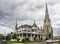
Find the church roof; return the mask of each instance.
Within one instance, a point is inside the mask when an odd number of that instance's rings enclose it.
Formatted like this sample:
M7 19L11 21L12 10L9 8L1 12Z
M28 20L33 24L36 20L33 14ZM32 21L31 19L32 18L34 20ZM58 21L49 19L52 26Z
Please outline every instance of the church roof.
M32 28L32 26L30 25L24 24L26 25L21 25L20 27L24 28L29 27L27 28Z
M33 23L32 27L37 27L37 26L34 20L34 25Z

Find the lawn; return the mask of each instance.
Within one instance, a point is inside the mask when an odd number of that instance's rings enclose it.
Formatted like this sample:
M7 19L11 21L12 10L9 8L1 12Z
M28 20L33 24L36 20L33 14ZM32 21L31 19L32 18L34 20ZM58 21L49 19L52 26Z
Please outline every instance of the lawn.
M36 40L34 41L25 41L24 43L22 42L15 42L7 41L7 44L13 44L11 43L16 44L23 44L28 43L39 42L45 42L45 40Z
M60 42L58 43L59 44L60 44Z

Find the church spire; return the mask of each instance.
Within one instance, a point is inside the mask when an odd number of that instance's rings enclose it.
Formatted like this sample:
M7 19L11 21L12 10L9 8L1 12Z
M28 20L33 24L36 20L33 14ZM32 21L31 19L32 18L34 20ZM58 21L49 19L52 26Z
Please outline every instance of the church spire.
M43 28L43 33L47 36L44 36L48 39L52 39L53 37L53 31L51 27L52 27L51 23L48 12L47 2L46 5L45 16Z
M45 14L45 18L49 18L48 11L47 2L46 5L46 9Z
M48 11L47 3L46 2L46 7L45 14L45 18L44 22L49 21L50 21Z

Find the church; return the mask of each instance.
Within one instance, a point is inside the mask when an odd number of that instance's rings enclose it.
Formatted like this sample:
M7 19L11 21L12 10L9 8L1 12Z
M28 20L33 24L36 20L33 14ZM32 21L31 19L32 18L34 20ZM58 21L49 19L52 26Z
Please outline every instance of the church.
M42 30L41 30L43 34L43 39L53 39L53 31L50 18L49 17L47 4L46 5L45 17L43 25L42 29L43 28Z
M43 25L40 29L36 24L34 20L34 23L31 25L29 25L25 24L18 27L17 20L16 22L15 31L16 37L22 40L23 39L28 38L28 39L33 41L34 40L44 39L48 40L49 39L53 39L53 31L50 18L49 17L47 3L46 6L45 17Z

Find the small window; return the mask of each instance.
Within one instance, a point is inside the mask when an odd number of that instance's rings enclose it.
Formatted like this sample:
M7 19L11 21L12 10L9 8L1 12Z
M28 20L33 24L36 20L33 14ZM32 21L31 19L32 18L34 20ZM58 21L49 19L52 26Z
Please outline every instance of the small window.
M32 29L32 32L34 32L34 29Z
M35 31L37 31L36 28Z
M26 31L25 29L24 31Z
M19 32L21 32L20 30Z
M30 30L27 31L30 32Z

